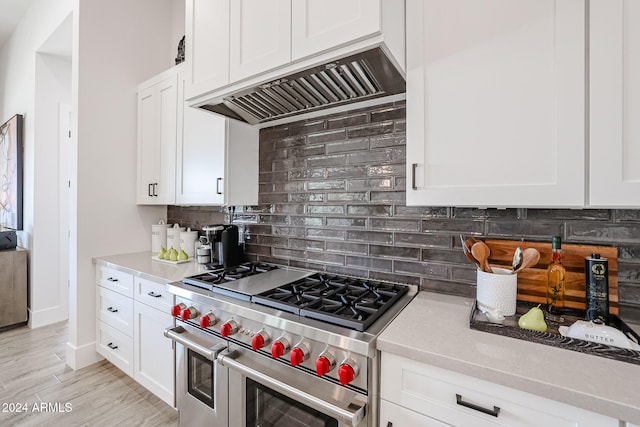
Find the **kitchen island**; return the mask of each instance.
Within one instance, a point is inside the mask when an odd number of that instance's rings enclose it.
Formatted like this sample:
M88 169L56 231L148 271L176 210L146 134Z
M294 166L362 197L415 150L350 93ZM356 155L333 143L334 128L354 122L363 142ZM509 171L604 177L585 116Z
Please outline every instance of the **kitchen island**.
M618 361L470 329L469 320L473 299L427 292L421 292L396 318L378 338L377 347L381 352L404 357L424 364L529 393L634 424L640 424L640 365Z

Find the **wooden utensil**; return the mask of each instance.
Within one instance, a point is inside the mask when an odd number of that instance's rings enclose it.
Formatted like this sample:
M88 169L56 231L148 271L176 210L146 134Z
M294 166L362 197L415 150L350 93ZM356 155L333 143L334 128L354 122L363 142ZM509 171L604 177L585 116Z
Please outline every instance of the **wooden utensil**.
M523 258L521 266L517 268L513 273L516 274L521 271L527 268L535 266L540 260L540 253L534 248L525 248L522 255Z
M488 273L493 273L488 261L490 254L490 249L485 243L481 241L477 241L471 248L471 252L473 256L479 263L481 270Z
M468 260L479 268L481 268L479 262L475 259L471 253L470 249L473 244L474 242L475 244L475 239L471 238L470 238L465 241L465 240L461 234L460 237L462 244L463 251Z

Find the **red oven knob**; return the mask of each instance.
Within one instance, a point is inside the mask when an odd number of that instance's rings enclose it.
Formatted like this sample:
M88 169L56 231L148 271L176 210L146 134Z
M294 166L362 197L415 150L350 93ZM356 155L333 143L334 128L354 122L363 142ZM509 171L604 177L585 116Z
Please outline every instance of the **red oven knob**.
M335 364L335 359L332 354L328 352L325 352L319 356L316 360L316 374L319 376L323 376L329 372L334 368Z
M340 384L344 385L348 384L353 381L358 374L358 367L356 363L352 360L348 360L343 362L338 369L338 373Z
M280 337L272 344L271 351L272 357L276 359L284 355L284 354L289 348L289 344L286 338L282 337Z
M227 337L231 335L236 333L238 329L238 323L233 320L229 320L221 325L220 329L220 333L222 337Z
M296 366L304 361L308 356L309 352L307 348L304 344L298 344L291 350L290 357L290 362L292 366Z
M203 315L200 319L200 327L203 328L203 329L215 324L216 323L216 319L213 313L211 312L210 312L205 315Z
M264 329L259 331L253 336L252 341L252 348L256 351L262 348L269 343L270 338L267 332Z
M182 310L180 314L180 317L183 321L195 318L198 314L197 310L192 306Z
M179 316L182 310L186 309L186 305L182 303L173 306L171 310L171 315L175 317L175 316Z

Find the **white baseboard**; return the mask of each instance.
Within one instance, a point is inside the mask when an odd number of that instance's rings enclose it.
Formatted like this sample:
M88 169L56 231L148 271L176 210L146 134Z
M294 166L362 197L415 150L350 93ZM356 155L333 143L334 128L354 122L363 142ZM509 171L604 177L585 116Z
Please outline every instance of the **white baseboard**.
M29 328L33 329L67 320L69 315L68 310L60 306L56 306L42 310L34 311L29 308L29 315L28 324Z
M103 359L101 355L96 352L96 341L80 346L75 346L68 342L67 341L66 364L73 369L76 370L89 366Z

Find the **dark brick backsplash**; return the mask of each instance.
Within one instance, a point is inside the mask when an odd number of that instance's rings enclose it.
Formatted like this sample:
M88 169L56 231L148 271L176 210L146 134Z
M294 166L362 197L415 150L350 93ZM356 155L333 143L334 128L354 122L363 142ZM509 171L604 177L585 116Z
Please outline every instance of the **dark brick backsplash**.
M621 316L640 323L640 210L576 209L482 209L447 207L405 207L406 163L405 102L383 105L262 129L260 133L259 206L237 207L233 220L243 228L247 256L251 259L362 277L419 285L421 289L471 297L475 295L475 270L461 252L459 233L480 238L521 239L549 242L553 235L561 235L565 242L616 246L619 251L619 295ZM168 220L198 229L207 224L229 221L231 214L216 207L185 207L169 206Z

